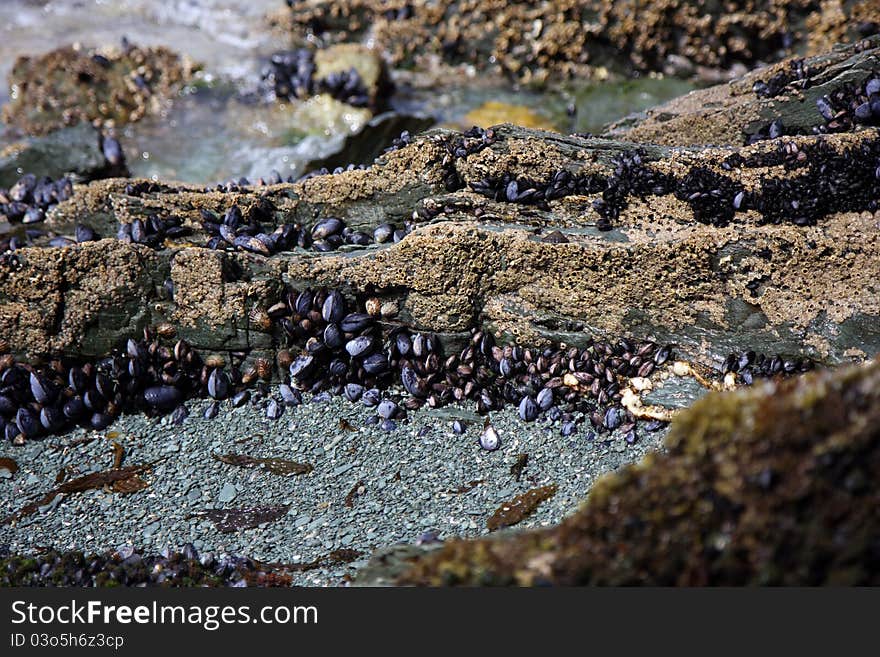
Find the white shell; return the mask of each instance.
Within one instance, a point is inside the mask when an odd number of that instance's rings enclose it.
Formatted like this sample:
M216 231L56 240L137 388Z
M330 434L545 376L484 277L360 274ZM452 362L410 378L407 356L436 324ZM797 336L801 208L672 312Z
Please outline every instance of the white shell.
M479 439L479 443L482 448L488 451L496 451L500 446L501 442L497 432L492 425L487 425L481 434Z

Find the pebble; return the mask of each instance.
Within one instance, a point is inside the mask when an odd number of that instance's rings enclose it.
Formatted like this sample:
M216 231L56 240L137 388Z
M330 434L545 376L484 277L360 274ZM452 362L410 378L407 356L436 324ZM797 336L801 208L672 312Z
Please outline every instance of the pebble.
M235 497L237 493L237 490L235 486L229 483L224 484L217 497L217 501L221 503L227 503L232 501Z
M221 402L219 415L211 421L202 416L211 400L189 402L190 417L175 429L140 415L124 415L114 426L126 451L126 465L165 459L144 477L150 487L128 496L99 491L61 497L36 514L4 530L2 543L23 554L48 546L103 551L134 543L137 549L154 552L193 543L201 553L237 553L271 562L309 562L343 546L363 553L354 564L339 564L293 576L296 585L339 585L366 563L374 550L398 543L414 543L424 531L435 531L444 539L486 535L486 521L499 505L537 486L556 483L561 490L520 525L533 528L557 522L575 509L599 475L633 461L661 444L666 426L650 433L637 426L637 442L629 446L620 432L592 440L585 426L573 437L562 437L557 423L548 433L545 422L520 422L515 405L491 414L491 423L504 439L497 452L482 450L476 439L483 427L473 404L453 405L440 412L425 408L396 419L397 431L385 432L379 425L377 410L337 395L318 405L305 393L302 405L287 406L283 423L266 419L264 409L249 404L233 409L230 401ZM104 439L71 445L75 440L103 434L79 429L52 439L71 446L64 450L48 450L44 441L31 441L12 453L22 471L0 485L0 516L19 510L25 497L42 495L52 489L57 472L66 465L79 475L112 467L112 451ZM241 508L290 503L290 512L278 520L234 534L222 534L209 519L192 514L232 502ZM217 462L212 455L229 453L282 458L311 464L315 469L307 475L281 477L259 468L242 468ZM509 470L518 453L530 453L530 467L518 483ZM364 490L349 509L343 502L357 481ZM466 433L474 439L457 439L450 426L457 417ZM451 492L477 480L484 480L466 493ZM339 420L344 419L358 431L341 431ZM383 398L398 398L396 390L383 392Z

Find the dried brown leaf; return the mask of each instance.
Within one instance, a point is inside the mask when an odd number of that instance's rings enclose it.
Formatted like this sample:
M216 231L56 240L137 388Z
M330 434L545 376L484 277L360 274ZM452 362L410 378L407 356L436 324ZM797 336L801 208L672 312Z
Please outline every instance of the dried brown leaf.
M314 469L311 464L295 462L290 460L279 458L260 458L247 455L230 453L223 455L214 454L212 457L221 462L231 465L248 468L260 467L274 474L282 476L297 475L302 475L310 473Z
M487 528L491 531L515 525L527 517L544 501L553 497L558 490L555 484L549 485L532 489L501 505L487 521Z
M16 461L10 458L2 457L4 458L0 458L0 469L6 469L13 475L20 469Z

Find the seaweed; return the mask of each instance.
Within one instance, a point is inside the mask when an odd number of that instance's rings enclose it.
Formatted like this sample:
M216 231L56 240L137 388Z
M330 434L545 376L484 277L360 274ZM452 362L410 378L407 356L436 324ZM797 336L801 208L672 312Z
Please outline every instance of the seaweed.
M9 471L12 476L20 469L16 461L10 458L2 457L4 458L0 458L0 469L5 469Z
M526 453L521 453L516 456L516 460L510 469L510 473L515 476L516 481L520 481L522 474L528 463L529 455Z
M155 462L151 463L135 465L122 468L115 468L90 474L62 483L38 500L26 505L19 510L0 521L0 525L6 525L35 513L38 509L51 503L60 495L67 495L107 487L114 492L123 493L131 493L143 489L148 485L138 475L152 468Z
M208 509L195 513L192 517L207 517L221 533L230 533L245 529L252 529L262 524L274 521L286 515L291 505L278 505L237 509Z
M502 504L487 521L487 528L491 531L516 525L534 512L541 503L553 497L558 489L555 483L550 485L534 488L514 498L510 501Z
M463 494L468 492L485 481L484 479L479 479L470 481L456 488L452 489L447 489L446 492L450 494Z
M214 454L213 458L221 462L231 465L248 468L255 468L259 467L279 476L302 475L310 473L314 468L311 464L295 462L290 460L279 458L260 458L247 455L230 453L223 455Z
M355 499L362 494L359 489L364 486L363 480L358 480L346 496L344 504L349 508L353 508Z

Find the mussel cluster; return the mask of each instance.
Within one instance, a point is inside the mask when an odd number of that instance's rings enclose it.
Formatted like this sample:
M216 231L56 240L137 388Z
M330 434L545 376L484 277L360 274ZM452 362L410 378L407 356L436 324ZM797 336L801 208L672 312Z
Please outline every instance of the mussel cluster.
M270 90L274 97L280 99L303 98L317 94L324 93L347 104L357 107L367 107L370 103L370 95L356 69L352 68L348 70L334 72L321 79L315 79L316 68L313 51L304 48L275 53L270 58L270 62L262 72L262 84L265 90Z
M728 156L722 163L722 169L731 170L736 167L785 165L786 170L803 169L799 174L785 177L763 175L755 191L747 191L739 182L703 166L694 166L681 178L657 171L644 161L645 153L638 149L615 157L613 174L605 178L592 174L575 174L563 169L545 182L508 175L469 183L472 190L493 200L546 206L548 201L571 195L603 193L593 204L600 217L597 226L600 230L608 230L632 197L672 194L691 207L696 221L720 227L729 224L736 213L754 209L761 217L761 222L777 224L787 222L800 226L814 225L818 219L835 212L874 210L880 198L880 139L867 139L840 150L821 140L799 147L793 143L782 144L774 151L745 157L737 153Z
M880 73L874 71L868 78L857 84L850 83L842 85L830 93L822 96L816 100L817 122L811 130L797 129L785 126L781 119L777 119L752 134L746 134L745 144L751 144L766 139L773 139L786 135L838 133L852 131L858 126L880 126ZM806 87L805 79L800 87Z
M479 152L497 141L498 137L493 128L485 129L475 126L465 132L440 138L444 145L447 153L442 163L445 171L444 178L444 185L447 191L453 192L463 188L465 184L461 179L455 166L455 161Z
M755 94L762 98L774 98L784 91L791 84L793 89L806 89L809 85L810 71L809 67L805 66L802 57L788 62L787 66L775 74L765 82L760 80L756 81L752 88Z
M808 358L798 358L788 359L779 354L767 356L751 350L729 354L723 363L721 370L723 375L732 372L738 374L738 380L747 385L752 385L754 378L770 378L774 376L799 374L812 370L815 366L813 361Z
M123 348L95 362L75 363L56 358L43 366L17 362L11 354L0 356L0 427L6 439L20 445L26 440L65 431L77 425L99 430L108 427L122 411L142 411L152 416L171 412L174 422L181 422L188 414L184 401L192 397L211 397L218 399L233 397L256 379L257 375L249 370L243 373L233 366L227 374L223 362L204 361L183 339L169 346L159 336L173 336L174 330L168 325L160 325L154 330L145 330L143 340L129 339ZM233 402L239 404L247 400L245 395Z
M12 555L7 548L0 548L0 586L128 586L147 585L170 586L233 586L264 585L276 582L289 584L287 577L277 581L272 570L248 558L229 556L218 557L209 553L200 556L191 544L187 544L180 552L165 550L159 555L142 556L128 545L114 552L86 555L80 551L67 551L49 550L31 557Z
M457 353L445 354L435 334L414 333L403 327L383 328L380 303L373 297L352 308L338 290L301 290L292 290L283 301L268 309L267 316L279 324L289 341L302 347L300 356L279 358L279 365L288 366L291 380L297 387L315 393L327 391L378 409L380 419L390 420L401 415L403 410L381 398L381 390L398 381L409 395L401 406L412 411L425 405L436 407L455 401L473 400L482 414L514 403L524 421L533 421L545 412L563 422L563 432L574 433L577 410L589 414L597 430L619 427L605 409L621 399L621 382L625 377L648 376L671 357L673 349L649 341L638 343L623 339L614 344L590 341L589 347L530 349L515 345L497 346L491 333L474 329L466 346ZM577 378L578 390L565 385L563 378L569 372ZM627 414L620 409L621 419Z
M822 133L845 132L853 129L855 125L863 125L874 126L880 125L880 73L875 72L861 83L843 85L829 94L817 99L816 106L825 123L814 128L814 133Z
M271 233L264 232L261 222L271 219L273 208L268 205L255 204L250 210L246 221L238 205L232 205L221 218L206 209L200 210L203 229L211 236L206 245L210 249L239 249L267 256L298 247L323 252L332 251L345 244L360 246L365 246L373 243L398 242L409 232L407 228L396 228L393 224L385 223L378 226L370 233L353 230L341 219L334 217L327 217L319 220L308 230L300 224L281 224Z
M161 217L155 214L150 214L144 219L137 218L127 223L121 223L116 236L120 241L145 245L159 249L167 237L172 239L189 235L191 231L188 227L184 226L181 218L172 215Z
M10 223L16 223L31 224L41 222L45 219L45 213L59 203L70 198L73 192L73 186L71 180L65 176L54 181L47 176L39 177L31 173L26 173L8 189L0 189L0 214L5 215Z

